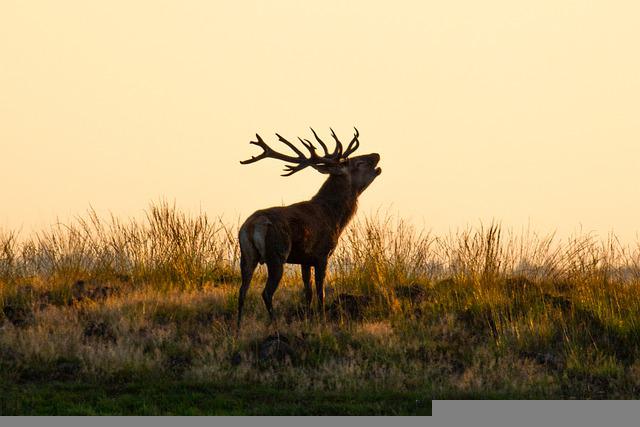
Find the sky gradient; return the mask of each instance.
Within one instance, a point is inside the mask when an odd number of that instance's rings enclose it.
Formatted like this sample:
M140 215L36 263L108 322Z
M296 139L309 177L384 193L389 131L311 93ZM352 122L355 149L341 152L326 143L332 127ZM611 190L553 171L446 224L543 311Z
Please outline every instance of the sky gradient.
M580 229L603 236L612 230L624 240L636 242L639 229L640 104L639 3L631 1L408 1L388 3L364 1L245 1L241 2L179 1L4 1L0 3L0 145L2 149L0 228L31 230L81 215L90 207L124 217L137 216L152 202L165 199L192 213L201 211L233 221L257 209L307 199L317 191L324 177L310 169L285 179L280 176L282 165L273 159L242 167L238 162L261 151L248 143L257 133L276 146L275 131L291 139L310 136L309 125L329 140L329 126L347 143L356 125L360 131L360 153L379 152L383 173L361 198L360 215L383 209L439 233L495 219L516 230L522 227L565 235Z

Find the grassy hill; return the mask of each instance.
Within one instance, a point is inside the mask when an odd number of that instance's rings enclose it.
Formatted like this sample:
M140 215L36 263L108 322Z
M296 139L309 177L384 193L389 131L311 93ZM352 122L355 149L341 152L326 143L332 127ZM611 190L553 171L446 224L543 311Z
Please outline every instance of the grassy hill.
M419 232L399 219L380 217L353 222L332 258L328 278L325 313L306 313L299 269L289 267L274 298L277 324L270 324L260 296L266 273L260 266L249 291L241 332L236 335L235 326L239 280L236 228L202 215L190 217L165 204L151 207L143 221L98 218L93 212L73 224L56 226L28 237L0 231L0 414L430 414L432 399L500 399L638 398L640 394L640 295L640 252L611 238L604 242L587 235L560 241L550 236L508 234L495 225L438 236Z

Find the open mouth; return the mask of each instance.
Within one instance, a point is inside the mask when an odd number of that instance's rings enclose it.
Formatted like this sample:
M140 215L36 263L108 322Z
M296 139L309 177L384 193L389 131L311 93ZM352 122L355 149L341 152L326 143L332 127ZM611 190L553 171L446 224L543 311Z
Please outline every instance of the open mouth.
M380 175L382 171L383 170L379 167L378 166L375 170L376 174L376 176Z

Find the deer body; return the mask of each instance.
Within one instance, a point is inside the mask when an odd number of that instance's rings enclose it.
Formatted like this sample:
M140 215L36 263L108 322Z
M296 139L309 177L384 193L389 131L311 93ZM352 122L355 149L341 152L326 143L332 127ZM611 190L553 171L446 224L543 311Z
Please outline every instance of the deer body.
M239 329L245 297L257 263L267 264L268 276L262 296L271 319L274 319L272 299L281 279L285 263L300 264L307 305L310 309L313 293L311 286L311 267L314 268L318 308L322 312L324 304L323 285L328 259L336 247L341 233L356 212L358 195L382 172L376 166L381 156L375 153L347 159L339 145L333 158L328 154L325 145L316 137L325 150L326 156L319 158L310 142L306 146L312 154L310 159L296 158L297 167L288 166L291 175L306 166L312 166L323 173L330 175L315 196L310 200L286 206L280 206L256 211L244 222L239 231L242 283L239 293L238 324ZM265 153L281 155L267 147ZM355 150L352 141L347 152ZM256 161L263 157L251 159L245 162ZM258 135L258 145L264 144ZM286 140L279 136L280 140L289 144ZM292 162L291 157L284 160Z

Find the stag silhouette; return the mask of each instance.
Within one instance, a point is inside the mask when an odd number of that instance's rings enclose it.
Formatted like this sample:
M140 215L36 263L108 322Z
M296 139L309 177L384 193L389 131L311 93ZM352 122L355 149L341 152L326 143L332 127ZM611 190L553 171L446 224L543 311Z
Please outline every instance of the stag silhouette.
M293 150L297 156L286 155L273 150L256 134L257 141L249 142L262 148L262 153L239 163L248 164L267 158L277 159L288 163L282 176L289 176L309 166L319 172L329 176L316 194L309 200L286 206L273 207L256 211L244 222L239 231L242 284L239 291L237 326L239 332L245 298L258 262L267 264L268 276L262 296L271 320L274 320L272 299L281 279L285 263L301 265L307 308L311 309L313 293L311 283L311 267L314 267L318 311L324 312L324 295L323 286L328 260L336 246L340 235L356 211L358 197L381 173L381 168L377 166L381 156L377 153L348 157L359 148L358 131L355 127L355 134L345 151L333 129L331 134L336 144L332 153L312 128L311 130L317 142L323 149L325 155L319 155L313 143L307 139L297 138L309 153L308 157L293 144L276 133L279 140Z

